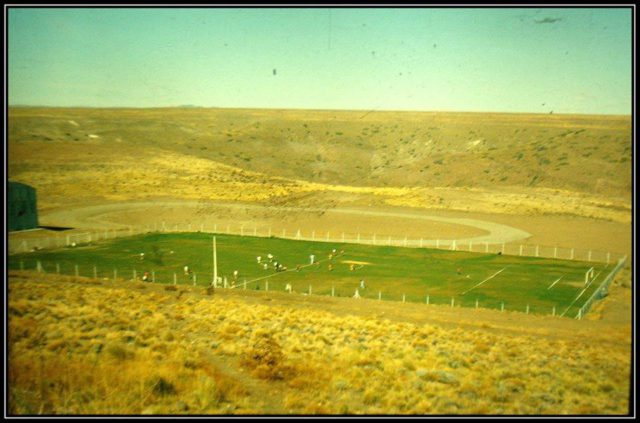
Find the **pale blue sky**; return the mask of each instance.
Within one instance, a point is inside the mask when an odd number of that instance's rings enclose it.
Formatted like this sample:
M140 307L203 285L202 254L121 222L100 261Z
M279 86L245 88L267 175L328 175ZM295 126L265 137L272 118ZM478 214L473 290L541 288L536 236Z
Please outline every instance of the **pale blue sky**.
M8 43L9 105L121 107L158 107L184 105L224 107L449 111L472 111L630 114L632 98L632 8L349 8L271 8L8 8Z

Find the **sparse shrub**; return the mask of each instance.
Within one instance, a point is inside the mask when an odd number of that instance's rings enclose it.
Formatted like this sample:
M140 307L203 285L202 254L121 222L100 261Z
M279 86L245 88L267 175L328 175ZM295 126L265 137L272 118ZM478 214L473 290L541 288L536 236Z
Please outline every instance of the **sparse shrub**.
M153 376L148 382L148 386L150 386L154 394L161 396L170 395L176 395L176 390L175 386L164 378L159 376Z
M363 398L363 402L368 405L371 405L379 403L380 399L380 394L379 389L376 388L378 387L371 387L366 389Z
M134 354L128 349L124 346L118 343L112 343L107 346L105 350L108 355L117 360L122 361L132 358Z
M252 346L247 352L243 361L244 365L252 369L255 376L265 379L283 379L284 375L282 365L284 357L280 346L274 338L269 333L263 333L255 337Z

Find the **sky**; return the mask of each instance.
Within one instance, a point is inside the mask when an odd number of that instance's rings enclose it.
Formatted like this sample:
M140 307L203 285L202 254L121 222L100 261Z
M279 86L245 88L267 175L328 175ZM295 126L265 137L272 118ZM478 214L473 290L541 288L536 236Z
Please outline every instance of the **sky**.
M632 8L426 8L308 8L218 8L35 8L7 7L8 104L12 105L111 107L167 107L189 105L206 107L500 112L614 114L632 114L633 33Z

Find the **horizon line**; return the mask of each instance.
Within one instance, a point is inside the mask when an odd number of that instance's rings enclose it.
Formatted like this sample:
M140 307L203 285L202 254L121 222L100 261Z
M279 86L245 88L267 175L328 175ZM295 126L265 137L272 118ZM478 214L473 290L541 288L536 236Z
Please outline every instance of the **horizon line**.
M7 108L35 108L68 109L219 109L240 110L307 111L338 112L360 112L368 114L375 113L465 113L488 114L526 114L549 115L574 115L597 116L621 116L630 117L633 113L608 113L604 112L596 113L572 112L557 112L553 111L549 112L521 111L476 111L454 110L424 110L402 109L342 109L320 108L300 108L266 107L235 107L213 106L188 105L190 104L171 106L85 106L81 105L75 106L30 105L20 104L8 105Z

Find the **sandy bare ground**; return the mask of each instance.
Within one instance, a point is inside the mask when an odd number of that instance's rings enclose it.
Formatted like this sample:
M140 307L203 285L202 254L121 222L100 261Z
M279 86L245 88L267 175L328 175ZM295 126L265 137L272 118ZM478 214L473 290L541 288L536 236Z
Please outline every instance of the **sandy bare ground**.
M519 244L524 244L530 255L536 246L543 246L547 257L557 246L563 253L558 256L566 258L570 248L582 251L581 260L588 250L594 250L594 260L603 259L608 252L613 260L625 255L631 257L632 234L631 224L584 217L563 215L521 215L492 213L430 210L365 203L362 199L321 207L323 203L296 205L262 205L258 203L245 203L164 198L163 199L116 202L99 201L70 204L64 208L54 208L40 211L40 225L76 228L70 231L58 232L38 230L9 233L9 246L13 247L25 240L43 239L82 232L133 227L159 230L163 225L170 230L197 230L239 233L242 227L245 234L291 236L299 230L303 238L309 238L313 234L317 240L327 239L339 240L343 232L348 239L355 240L360 233L362 242L371 242L375 233L377 243L382 244L391 239L397 244L406 238L417 241L422 237L424 246L433 246L434 240L443 240L445 245L455 239L461 249L466 249L470 240L477 248L482 248L482 243L511 243L511 253L517 253Z

